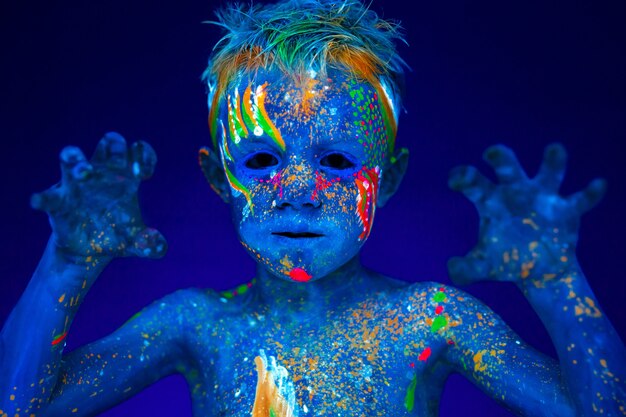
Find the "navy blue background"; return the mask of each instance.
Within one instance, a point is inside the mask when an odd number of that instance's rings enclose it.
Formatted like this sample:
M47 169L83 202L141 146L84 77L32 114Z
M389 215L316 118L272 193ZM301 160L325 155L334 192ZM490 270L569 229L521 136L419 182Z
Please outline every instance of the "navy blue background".
M197 148L209 143L204 88L199 79L217 35L217 28L201 24L220 3L215 1L162 2L117 0L81 2L73 0L60 5L49 2L3 2L0 11L0 138L1 207L0 230L0 321L4 321L26 285L48 238L49 229L45 215L29 208L29 196L58 181L58 154L64 145L78 145L89 155L104 132L118 130L130 141L147 139L160 155L155 176L142 186L140 196L146 223L161 230L171 246L166 258L158 261L131 259L116 260L104 273L86 298L68 338L68 350L106 335L148 303L179 288L194 286L224 289L251 278L255 267L235 238L226 206L212 193L197 166ZM409 46L400 50L413 70L407 77L406 113L401 118L398 143L411 149L410 170L397 196L377 216L376 227L362 253L364 264L390 275L410 281L434 280L449 284L445 264L448 257L465 253L475 243L478 217L469 202L446 188L448 170L459 164L476 164L488 173L480 155L487 146L499 142L511 146L531 173L537 169L545 145L555 140L564 143L570 154L569 171L562 190L566 193L577 191L598 175L608 179L608 195L598 207L584 217L578 253L582 265L601 304L622 336L626 336L625 287L626 256L625 117L625 3L617 0L598 2L566 2L533 0L522 2L482 1L406 2L378 1L372 7L384 16L403 20ZM554 356L554 351L542 324L515 287L506 284L486 283L464 288L490 305L529 343ZM170 377L103 415L108 416L191 416L189 397L182 377ZM442 416L467 415L510 416L461 377L452 377L442 399Z

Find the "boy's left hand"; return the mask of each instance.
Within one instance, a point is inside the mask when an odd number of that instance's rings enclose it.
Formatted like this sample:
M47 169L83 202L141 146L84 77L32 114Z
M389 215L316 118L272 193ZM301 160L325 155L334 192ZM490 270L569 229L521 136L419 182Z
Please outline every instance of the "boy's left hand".
M560 196L558 192L565 172L566 154L562 144L552 144L546 148L543 161L538 174L532 179L528 178L513 152L502 144L488 148L484 154L485 161L494 168L499 184L494 184L472 166L458 167L452 170L448 185L454 190L461 192L475 204L480 217L479 242L465 257L454 257L448 261L449 274L455 283L462 284L488 279L514 282L524 289L530 279L537 286L543 286L544 282L564 272L575 259L575 246L577 241L580 216L599 202L604 194L606 185L604 180L596 179L584 190L567 197Z

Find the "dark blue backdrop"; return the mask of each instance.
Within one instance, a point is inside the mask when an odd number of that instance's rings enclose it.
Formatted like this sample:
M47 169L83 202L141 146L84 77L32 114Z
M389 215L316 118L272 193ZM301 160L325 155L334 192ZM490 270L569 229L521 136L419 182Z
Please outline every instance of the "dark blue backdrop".
M168 255L160 261L118 260L107 269L84 302L67 342L70 349L108 334L144 305L178 288L193 286L226 288L251 277L255 266L240 247L230 225L227 209L206 185L196 163L196 150L208 142L204 88L199 79L216 36L216 29L200 23L212 17L217 0L163 1L100 0L87 2L2 2L0 17L1 60L0 71L1 186L2 204L0 251L0 322L6 318L25 286L44 247L49 231L45 215L29 209L29 195L58 181L57 156L63 145L74 144L91 153L98 139L108 130L118 130L130 141L144 139L152 143L160 158L155 176L142 187L140 196L147 224L161 229L171 245ZM607 198L583 220L578 256L601 303L623 338L626 334L625 289L626 252L625 122L625 3L619 0L596 2L566 2L535 0L520 2L484 1L419 2L410 4L397 0L375 2L373 8L387 17L403 19L409 45L400 49L413 70L408 76L406 111L400 123L399 143L412 149L410 168L401 191L377 217L377 224L362 254L365 265L406 280L436 280L447 283L445 259L468 251L476 240L477 216L470 203L446 188L447 172L455 165L469 163L483 166L480 157L484 148L499 141L514 148L532 173L538 166L544 145L552 141L563 141L570 154L570 171L563 188L566 193L577 190L599 175L608 179L609 188ZM553 356L551 344L538 319L515 288L505 284L485 283L466 288L496 310L526 341ZM172 377L155 385L104 416L190 416L190 403L183 378ZM462 379L453 376L442 399L442 415L510 415Z

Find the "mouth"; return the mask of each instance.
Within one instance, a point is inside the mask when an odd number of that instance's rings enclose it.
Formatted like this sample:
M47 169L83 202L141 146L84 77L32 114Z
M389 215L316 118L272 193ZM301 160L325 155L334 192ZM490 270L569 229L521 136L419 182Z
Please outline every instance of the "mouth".
M324 236L325 235L316 233L308 232L272 232L272 235L280 236L294 239L309 238L319 238Z

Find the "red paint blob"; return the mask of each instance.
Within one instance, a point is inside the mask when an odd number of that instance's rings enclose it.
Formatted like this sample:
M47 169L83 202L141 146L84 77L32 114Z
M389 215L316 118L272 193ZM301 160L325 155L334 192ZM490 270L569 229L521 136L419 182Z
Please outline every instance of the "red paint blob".
M455 342L453 340L449 340L447 341L448 345L455 345Z
M307 273L304 269L299 268L295 268L290 271L289 275L292 280L299 282L306 282L308 281L313 277Z
M439 305L436 308L435 313L438 315L442 313L443 311L443 306Z
M430 357L431 353L431 349L430 347L426 347L419 356L418 359L421 361L425 361Z

